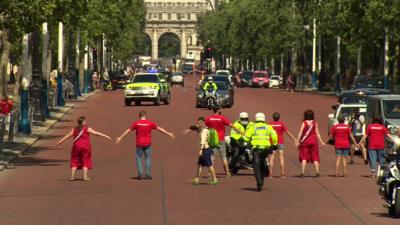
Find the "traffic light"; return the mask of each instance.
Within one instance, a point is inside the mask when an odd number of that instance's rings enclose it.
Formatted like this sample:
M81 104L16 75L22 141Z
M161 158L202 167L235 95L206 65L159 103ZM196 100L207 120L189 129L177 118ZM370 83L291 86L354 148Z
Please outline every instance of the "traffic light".
M206 49L205 56L207 58L212 58L212 49L213 48L209 47Z

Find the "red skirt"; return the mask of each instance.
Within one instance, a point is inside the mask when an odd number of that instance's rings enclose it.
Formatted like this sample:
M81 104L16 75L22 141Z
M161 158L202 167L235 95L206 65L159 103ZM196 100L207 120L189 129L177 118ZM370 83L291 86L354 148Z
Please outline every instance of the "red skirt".
M320 162L319 150L318 143L313 143L315 144L303 144L299 146L299 160L300 162L304 160L305 160L308 162Z
M70 165L71 168L76 167L77 169L81 169L84 167L91 169L92 167L91 153L91 149L89 148L84 148L76 146L75 146L72 148Z

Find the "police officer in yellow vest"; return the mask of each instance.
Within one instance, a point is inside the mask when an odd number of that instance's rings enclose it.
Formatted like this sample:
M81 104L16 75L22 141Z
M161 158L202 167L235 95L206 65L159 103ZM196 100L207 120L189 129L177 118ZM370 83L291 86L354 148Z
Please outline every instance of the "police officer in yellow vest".
M232 156L229 165L230 171L231 169L232 174L236 174L239 169L237 163L239 156L244 149L245 142L247 142L245 136L233 129L231 129L230 136L230 145L232 152ZM239 116L239 120L235 121L236 122L232 125L238 130L244 134L249 127L251 127L251 123L249 120L248 113L246 112L241 112ZM249 165L243 165L246 166L251 166Z
M277 134L272 126L265 123L265 115L262 113L257 113L255 116L256 122L252 126L252 127L247 130L245 135L250 141L252 147L253 155L253 168L257 183L257 192L261 192L264 182L264 178L266 174L265 174L267 170L266 159L268 155L272 149L277 148L278 143L278 139Z

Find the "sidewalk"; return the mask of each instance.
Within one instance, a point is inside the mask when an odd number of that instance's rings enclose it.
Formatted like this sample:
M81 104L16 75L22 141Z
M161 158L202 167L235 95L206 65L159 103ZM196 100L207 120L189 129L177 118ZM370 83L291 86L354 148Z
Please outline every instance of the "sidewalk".
M7 168L13 168L14 160L22 155L34 144L49 130L59 121L70 111L75 107L74 101L70 102L67 102L65 106L61 107L55 107L52 109L50 109L51 118L47 119L44 123L37 125L32 125L32 132L29 136L18 134L14 137L14 142L12 143L6 142L6 141L0 144L0 171L1 171ZM96 92L92 92L88 94L78 98L79 101L84 101L89 98L93 96Z

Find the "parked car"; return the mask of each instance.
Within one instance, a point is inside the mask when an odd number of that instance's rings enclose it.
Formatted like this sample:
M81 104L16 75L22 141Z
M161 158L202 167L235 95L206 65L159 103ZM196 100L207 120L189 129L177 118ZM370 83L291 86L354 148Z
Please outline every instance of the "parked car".
M183 73L179 72L175 72L171 73L170 77L170 81L171 85L178 84L182 86L183 87L184 87L185 81Z
M269 87L272 88L280 88L282 84L282 80L281 80L279 75L272 75L269 80Z
M251 82L251 86L254 87L269 87L269 76L267 71L254 71L253 74Z
M352 116L355 109L358 108L360 113L364 115L366 118L367 106L366 104L340 104L339 106L333 107L335 111L335 112L328 115L329 120L328 125L328 135L330 132L330 130L332 126L337 124L338 122L337 118L341 115L345 117L345 124L348 124Z
M136 74L132 79L130 83L126 86L125 93L125 105L127 106L131 105L131 102L134 101L136 105L140 105L142 101L152 101L156 105L160 105L162 100L166 105L170 104L170 91L169 86L163 75L159 73L142 73L140 74Z
M367 102L367 97L373 95L385 94L389 94L390 92L389 90L385 89L364 88L359 89L343 91L342 91L339 96L339 103L344 104L366 104Z
M218 88L216 94L216 100L218 105L222 107L226 107L230 108L234 103L234 97L231 93L229 86L226 82L220 81L215 81L216 84ZM196 103L196 107L198 108L203 107L207 107L207 104L205 96L205 92L203 89L205 83L203 83L197 91Z
M384 124L395 139L395 144L388 139L386 139L386 153L391 154L399 150L400 139L397 134L397 131L400 126L400 95L377 95L368 97L367 108L367 125L372 123L373 117L382 118Z

